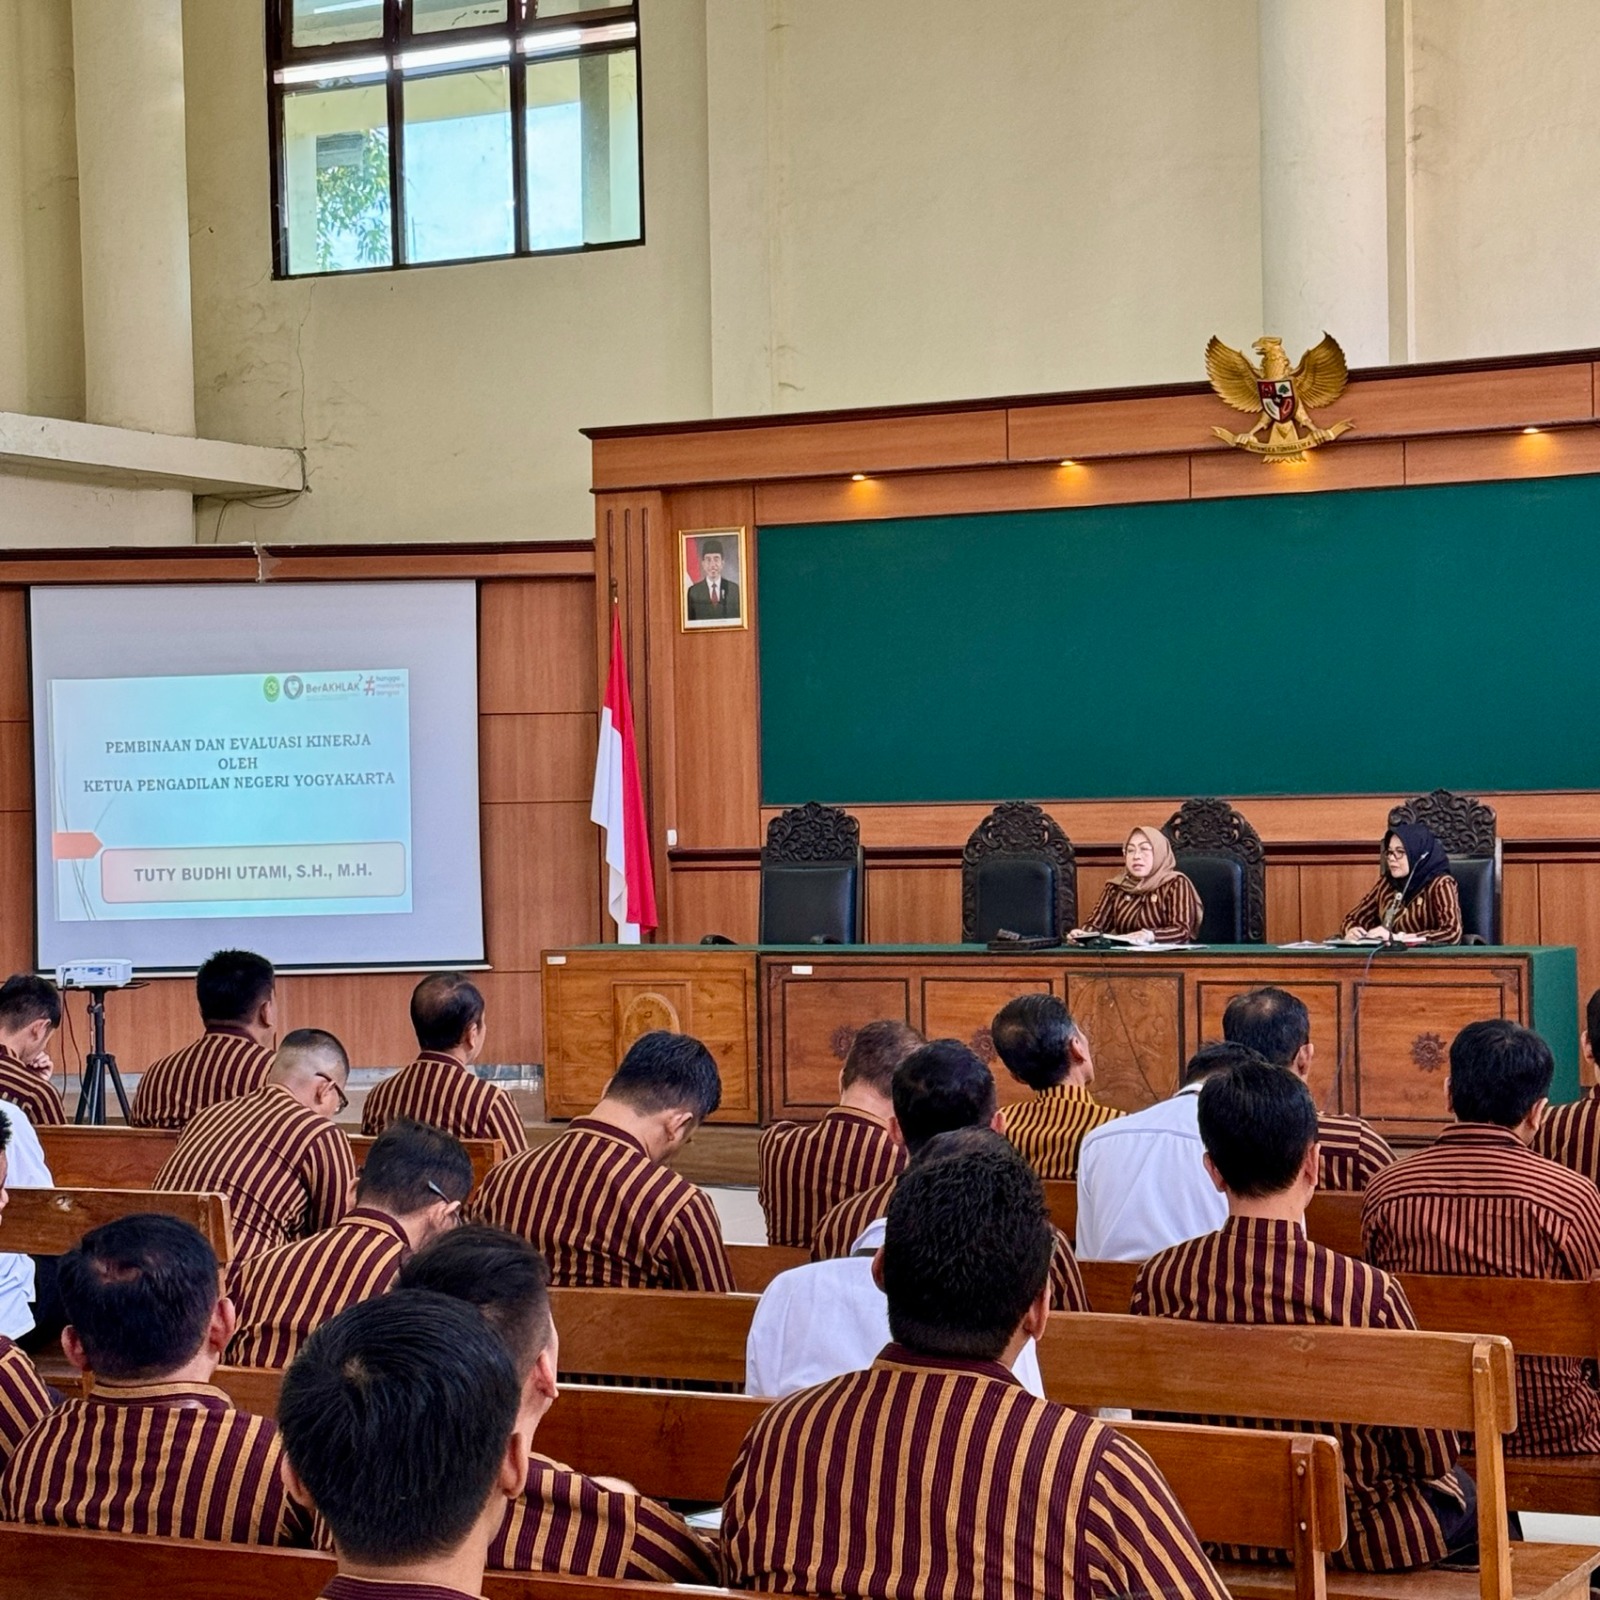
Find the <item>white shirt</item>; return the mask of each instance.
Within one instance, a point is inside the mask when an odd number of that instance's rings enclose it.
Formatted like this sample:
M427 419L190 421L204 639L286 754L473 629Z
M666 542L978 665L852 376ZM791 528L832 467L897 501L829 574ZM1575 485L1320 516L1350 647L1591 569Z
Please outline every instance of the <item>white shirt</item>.
M1103 1124L1086 1134L1080 1146L1077 1186L1078 1201L1076 1253L1081 1260L1142 1261L1168 1247L1218 1230L1228 1218L1226 1198L1213 1184L1203 1165L1204 1150L1198 1127L1198 1083L1147 1109Z
M10 1126L10 1140L5 1152L7 1159L7 1188L54 1188L54 1183L38 1137L25 1113L11 1102L0 1101L0 1109ZM35 1294L35 1267L30 1255L0 1253L0 1334L17 1339L35 1326L30 1306ZM4 1237L4 1215L0 1213L0 1240Z
M876 1220L857 1241L850 1257L802 1265L778 1275L762 1295L755 1312L747 1344L746 1394L777 1398L869 1366L891 1340L886 1298L872 1278L872 1256L883 1242L886 1220ZM1031 1394L1045 1397L1035 1343L1030 1338L1019 1353L1013 1373Z

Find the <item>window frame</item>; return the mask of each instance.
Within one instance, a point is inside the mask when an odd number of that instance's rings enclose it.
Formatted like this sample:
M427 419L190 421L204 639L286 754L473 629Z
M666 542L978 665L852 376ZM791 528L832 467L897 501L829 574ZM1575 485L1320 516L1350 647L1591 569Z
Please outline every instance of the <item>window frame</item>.
M272 278L279 281L345 277L636 248L646 244L643 42L639 0L626 0L587 12L538 18L536 0L506 0L507 20L451 29L412 31L414 8L403 0L383 0L383 35L314 47L293 45L293 0L266 0L266 66L269 144ZM399 60L403 51L504 40L509 47L504 62L450 66L410 76L412 83L505 64L508 71L515 248L508 252L411 262L403 259L405 218L403 85L408 80ZM384 86L389 139L390 263L302 272L290 272L287 161L284 133L284 102L295 90L313 86L279 82L280 70L315 63L369 59L383 55L385 71L362 74L359 83ZM638 237L539 249L530 249L527 181L526 76L529 65L626 53L634 53L638 126ZM632 22L635 32L632 41L607 40L529 55L518 46L527 37Z

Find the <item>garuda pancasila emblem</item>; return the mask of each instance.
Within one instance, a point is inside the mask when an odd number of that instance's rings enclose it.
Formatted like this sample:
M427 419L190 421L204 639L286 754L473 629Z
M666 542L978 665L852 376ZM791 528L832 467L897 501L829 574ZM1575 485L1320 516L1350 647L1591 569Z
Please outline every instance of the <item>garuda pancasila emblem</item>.
M1212 429L1217 438L1276 463L1304 462L1308 450L1334 439L1353 428L1353 421L1340 421L1325 429L1314 425L1308 411L1331 404L1345 389L1349 373L1340 345L1325 332L1320 342L1305 353L1297 367L1291 368L1279 337L1263 336L1251 346L1262 359L1259 369L1245 354L1227 346L1213 335L1206 348L1206 370L1213 389L1225 403L1246 414L1259 414L1253 427L1240 434L1219 426ZM1263 428L1269 429L1265 439L1259 437Z

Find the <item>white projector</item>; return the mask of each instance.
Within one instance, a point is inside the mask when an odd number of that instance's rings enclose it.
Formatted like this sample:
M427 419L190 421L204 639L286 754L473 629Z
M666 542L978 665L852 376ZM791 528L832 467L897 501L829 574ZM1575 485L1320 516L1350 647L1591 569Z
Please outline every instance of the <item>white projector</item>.
M120 988L128 985L133 979L133 963L127 960L82 960L58 966L56 970L57 987L80 989L103 988Z

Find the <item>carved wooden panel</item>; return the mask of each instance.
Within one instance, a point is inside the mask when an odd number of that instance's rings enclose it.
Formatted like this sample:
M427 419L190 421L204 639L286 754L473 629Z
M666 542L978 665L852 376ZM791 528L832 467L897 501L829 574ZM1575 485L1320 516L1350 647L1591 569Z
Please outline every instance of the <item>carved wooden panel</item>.
M1518 1018L1517 1000L1487 974L1479 981L1428 984L1424 996L1415 985L1404 981L1372 983L1362 988L1356 1010L1354 1052L1358 1065L1355 1110L1365 1118L1438 1126L1450 1121L1446 1087L1449 1044L1461 1028L1474 1021L1500 1017Z
M904 1020L916 1025L911 984L905 976L850 975L826 964L774 962L769 964L764 1028L768 1121L794 1116L812 1120L837 1102L839 1072L857 1030L867 1022L880 1019Z
M1024 993L1061 993L1066 985L1054 975L1023 970L978 977L929 977L922 982L922 1027L927 1038L956 1038L967 1044L992 1069L1001 1105L1032 1099L1031 1092L1011 1075L995 1053L990 1027L995 1014L1010 1000Z
M1309 1009L1313 1055L1309 1084L1319 1110L1332 1113L1345 1110L1340 1070L1341 1012L1341 985L1336 981L1309 981L1299 979L1279 986L1289 989ZM1223 1014L1232 997L1262 985L1254 982L1229 980L1218 981L1202 978L1193 984L1198 1012L1198 1035L1195 1046L1223 1038Z
M1388 818L1390 828L1405 823L1419 823L1431 829L1443 844L1448 854L1482 857L1493 856L1496 836L1496 815L1493 809L1474 798L1442 789L1437 789L1391 808Z
M1175 972L1155 973L1131 965L1112 971L1109 962L1104 973L1068 971L1067 1002L1074 1019L1088 1036L1096 1067L1094 1090L1096 1099L1126 1111L1138 1110L1170 1095L1177 1086L1182 1064L1187 1057L1182 1008L1182 977Z
M1053 933L1060 938L1077 923L1076 868L1072 844L1058 823L1034 803L1015 801L998 804L970 835L963 850L962 893L962 941L977 942L978 894L978 870L984 861L999 856L1049 861L1054 869Z

